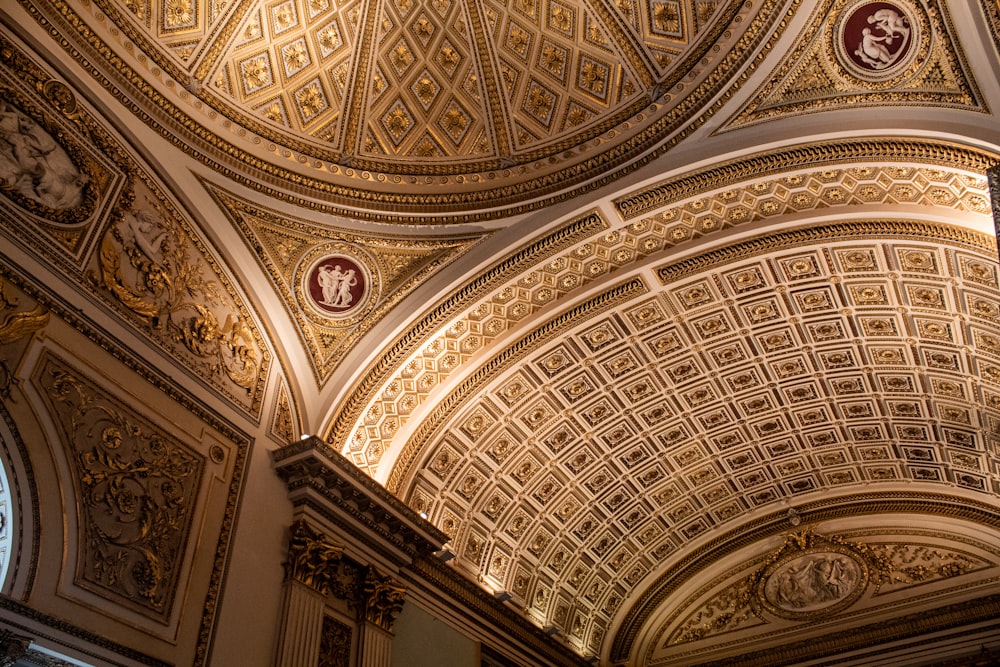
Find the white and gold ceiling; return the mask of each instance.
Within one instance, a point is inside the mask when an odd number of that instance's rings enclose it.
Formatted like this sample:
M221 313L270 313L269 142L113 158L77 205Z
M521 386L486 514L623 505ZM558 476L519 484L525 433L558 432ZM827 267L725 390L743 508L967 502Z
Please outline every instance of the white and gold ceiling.
M1000 283L986 170L1000 161L1000 6L996 1L728 0L91 0L87 2L12 2L1 11L4 110L33 119L77 167L76 200L5 188L5 234L26 258L79 288L95 318L131 332L178 369L172 376L283 443L315 432L451 537L456 566L581 654L611 665L763 664L809 658L817 648L907 640L915 627L944 628L944 616L976 623L995 612L1000 557ZM848 573L827 600L796 601L775 582L811 563L835 564Z

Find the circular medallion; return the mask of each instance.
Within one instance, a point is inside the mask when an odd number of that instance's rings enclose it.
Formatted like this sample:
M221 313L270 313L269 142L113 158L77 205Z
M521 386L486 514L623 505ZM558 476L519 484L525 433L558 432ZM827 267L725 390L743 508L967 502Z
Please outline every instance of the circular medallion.
M305 294L311 305L322 313L334 316L343 316L352 312L364 304L369 288L367 274L358 262L344 255L337 254L326 256L313 263L305 275Z
M848 550L829 547L822 550L809 552L782 560L772 565L761 579L757 593L758 600L768 611L785 618L798 618L830 614L845 609L856 601L866 588L868 580L868 570L864 563Z
M848 12L840 27L840 39L837 50L846 67L861 78L881 78L895 75L899 69L909 62L916 51L914 45L917 35L915 21L905 5L882 1L876 2L862 2Z
M373 272L374 260L363 250L342 242L331 242L312 248L301 258L295 270L294 281L297 301L301 304L304 314L318 324L340 327L354 324L366 315L374 305L380 291L378 272Z

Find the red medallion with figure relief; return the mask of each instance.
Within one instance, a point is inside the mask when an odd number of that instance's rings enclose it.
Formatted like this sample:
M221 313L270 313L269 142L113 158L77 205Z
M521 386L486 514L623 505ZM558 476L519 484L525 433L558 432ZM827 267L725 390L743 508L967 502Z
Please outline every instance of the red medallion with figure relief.
M333 255L324 258L313 265L306 278L307 292L315 307L322 311L335 315L347 314L364 303L368 287L366 274L358 263L352 259L341 255Z
M911 21L906 11L899 5L889 2L870 2L861 4L854 9L843 24L841 35L843 52L858 69L865 72L879 73L894 69L899 64L904 61L911 50L913 41Z

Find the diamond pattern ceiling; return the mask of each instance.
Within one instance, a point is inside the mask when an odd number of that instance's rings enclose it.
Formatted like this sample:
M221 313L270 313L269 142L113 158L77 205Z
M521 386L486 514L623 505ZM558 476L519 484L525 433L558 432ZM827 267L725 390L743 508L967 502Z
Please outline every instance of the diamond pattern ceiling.
M197 0L172 0L154 8L145 2L101 3L150 56L220 114L258 138L301 156L298 162L320 168L319 178L365 189L421 190L426 208L437 211L500 203L508 205L559 191L629 165L628 156L655 148L669 133L684 126L724 79L735 74L733 54L749 53L778 17L777 6L697 0L567 2L563 0L458 0L278 0L232 3Z
M747 627L719 610L754 576L797 510L850 498L824 519L848 521L853 502L905 498L908 510L933 523L937 512L912 510L920 493L995 512L1000 454L1000 286L984 171L996 158L984 138L917 137L870 109L895 104L918 117L995 121L960 45L946 2L905 3L920 49L886 77L843 66L840 20L867 0L716 2L705 0L254 0L94 0L97 7L171 78L166 86L221 125L197 126L218 142L185 156L222 172L261 200L225 195L232 183L206 185L241 230L260 266L234 267L259 307L277 293L300 337L277 335L282 313L271 311L273 344L294 360L298 340L314 364L315 378L288 363L272 418L284 443L305 430L322 435L356 465L450 536L454 566L489 590L506 591L514 607L581 656L599 656L606 664L701 665L699 637ZM323 247L367 249L401 327L386 339L371 317L351 335L299 307L295 262ZM1000 567L1000 548L975 546L976 525L926 538L901 511L893 526L842 525L842 534L891 546L899 565L946 541L935 566ZM690 137L716 148L731 137L743 156L708 155L694 166L669 163L670 178L646 171L634 189L524 219L515 215L612 178ZM848 116L862 102L867 130L852 139L832 121L818 138L800 130ZM438 222L502 220L470 234L444 224L423 236L422 222L439 213L456 215ZM790 126L787 144L752 154L755 131L777 133ZM342 230L313 220L332 200L346 222ZM373 220L400 222L388 235L357 232ZM341 394L314 392L326 377L347 378ZM776 516L782 519L743 541L731 536ZM742 584L717 572L737 560ZM219 251L228 260L250 256L231 246ZM855 553L830 540L826 555ZM467 246L483 254L463 265Z

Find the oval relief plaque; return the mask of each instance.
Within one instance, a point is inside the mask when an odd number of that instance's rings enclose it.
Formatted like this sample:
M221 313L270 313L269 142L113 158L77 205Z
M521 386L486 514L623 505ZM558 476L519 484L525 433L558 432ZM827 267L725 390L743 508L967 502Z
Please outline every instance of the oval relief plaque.
M868 571L866 565L847 550L836 550L832 549L810 552L775 563L761 580L758 591L758 599L766 609L779 616L787 618L800 618L806 616L824 615L845 609L858 599L868 584Z
M847 12L846 17L841 24L838 51L846 67L863 78L880 78L893 75L907 62L915 51L915 23L905 5L891 2L863 2Z
M70 156L65 147L58 142L49 131L20 109L0 99L0 189L9 197L29 210L37 208L54 212L63 212L79 208L87 202L87 190L89 176L81 170ZM61 217L55 216L53 221L62 221Z

